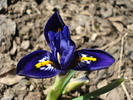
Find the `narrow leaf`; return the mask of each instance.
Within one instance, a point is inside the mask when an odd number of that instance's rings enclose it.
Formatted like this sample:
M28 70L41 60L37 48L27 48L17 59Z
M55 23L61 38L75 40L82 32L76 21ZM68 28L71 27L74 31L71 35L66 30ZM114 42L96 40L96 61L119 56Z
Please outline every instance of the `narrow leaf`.
M61 86L62 91L63 91L65 87L70 80L72 78L76 71L72 70L65 76L67 77L63 80L63 84Z
M122 83L125 79L126 78L120 78L111 83L105 86L90 93L85 94L79 97L72 99L73 100L88 100L92 98L96 97L109 91L110 91L115 88Z

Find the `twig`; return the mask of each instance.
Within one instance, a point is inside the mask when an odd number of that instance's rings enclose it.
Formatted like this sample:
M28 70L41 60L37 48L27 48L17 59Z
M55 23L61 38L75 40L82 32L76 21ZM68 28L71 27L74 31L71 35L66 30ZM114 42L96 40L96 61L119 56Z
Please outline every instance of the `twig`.
M106 45L101 48L99 48L104 50L108 47L112 47L111 46L118 43L121 39L121 34L116 40Z
M131 99L127 90L125 86L124 82L122 82L121 85L127 97L127 100L131 100Z
M119 64L118 77L119 79L120 77L121 65L123 53L124 38L127 36L128 33L125 33L123 37L122 36L121 45L120 57Z
M33 7L39 15L40 14L42 13L37 9L35 5L32 5L32 9Z
M123 37L122 36L121 45L120 58L119 63L119 67L118 74L118 78L120 78L121 65L122 61L123 52L124 40L124 39L128 34L129 33L125 33ZM124 81L121 85L125 93L128 100L132 100L131 99L127 90L125 86Z

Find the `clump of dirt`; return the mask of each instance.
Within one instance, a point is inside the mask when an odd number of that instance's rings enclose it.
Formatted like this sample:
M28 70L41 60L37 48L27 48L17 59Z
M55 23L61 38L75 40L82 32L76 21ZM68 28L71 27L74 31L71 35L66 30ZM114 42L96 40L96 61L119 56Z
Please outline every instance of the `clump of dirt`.
M46 79L35 79L16 75L16 66L18 61L27 54L33 51L42 49L43 50L50 50L46 42L44 37L43 30L44 26L49 18L55 11L59 11L59 12L67 26L69 26L71 33L72 38L76 44L76 49L93 48L102 49L110 53L115 57L116 61L114 64L107 69L89 72L85 71L76 73L75 77L78 77L84 74L88 76L90 83L77 90L62 96L62 100L70 100L70 99L92 91L105 85L106 85L119 77L127 77L128 79L121 85L115 89L103 95L99 96L99 98L95 98L95 100L129 100L133 99L133 45L132 41L133 37L133 1L131 0L88 0L28 0L1 0L0 3L0 59L1 63L0 70L0 100L40 100L45 99L50 86L54 83L55 77L50 78Z

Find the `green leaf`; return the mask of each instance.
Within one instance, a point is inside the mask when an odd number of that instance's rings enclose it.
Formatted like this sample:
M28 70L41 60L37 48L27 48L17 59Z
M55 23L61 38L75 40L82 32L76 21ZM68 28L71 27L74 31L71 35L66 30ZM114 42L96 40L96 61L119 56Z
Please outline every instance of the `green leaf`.
M86 100L96 97L109 91L110 91L115 88L122 83L125 79L126 78L120 78L111 83L105 86L90 93L85 94L79 97L72 99L73 100Z
M61 87L62 87L62 91L63 91L65 87L70 80L76 72L77 71L71 70L63 81L64 81Z
M46 100L57 100L58 98L62 93L65 87L75 73L77 71L72 70L70 71L65 75L57 75L56 78L55 82L52 88L49 92L47 96Z

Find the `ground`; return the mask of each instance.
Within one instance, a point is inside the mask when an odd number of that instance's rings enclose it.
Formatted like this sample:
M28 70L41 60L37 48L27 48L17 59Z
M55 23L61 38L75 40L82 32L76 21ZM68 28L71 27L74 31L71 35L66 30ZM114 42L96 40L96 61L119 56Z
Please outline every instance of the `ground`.
M44 38L43 29L46 23L49 18L55 11L59 11L59 12L67 26L68 26L71 32L71 36L76 44L76 49L90 48L101 49L106 51L113 55L116 61L113 65L106 69L96 71L88 72L86 71L82 72L76 72L75 78L85 74L89 79L89 83L85 85L80 89L73 91L72 92L62 96L61 100L70 100L70 99L92 91L96 89L106 85L119 77L127 77L127 80L124 81L122 85L119 86L115 89L94 99L97 100L133 100L133 42L132 44L133 38L133 0L1 0L0 3L0 64L0 100L44 100L46 96L50 86L54 83L55 77L44 79L35 79L16 75L16 66L19 60L27 54L33 51L38 50L50 50Z

